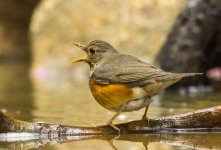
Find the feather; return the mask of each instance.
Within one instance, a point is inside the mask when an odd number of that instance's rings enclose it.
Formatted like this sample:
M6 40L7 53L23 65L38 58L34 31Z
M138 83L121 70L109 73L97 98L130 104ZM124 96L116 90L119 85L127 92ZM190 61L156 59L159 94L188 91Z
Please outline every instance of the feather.
M108 85L106 84L115 83L125 83L132 86L144 86L144 85L153 83L157 81L162 82L170 80L179 81L177 80L187 76L192 76L198 73L174 73L166 72L158 68L140 60L132 56L123 54L119 54L119 55L107 62L100 65L102 67L97 67L94 71L92 76L94 81L99 84Z

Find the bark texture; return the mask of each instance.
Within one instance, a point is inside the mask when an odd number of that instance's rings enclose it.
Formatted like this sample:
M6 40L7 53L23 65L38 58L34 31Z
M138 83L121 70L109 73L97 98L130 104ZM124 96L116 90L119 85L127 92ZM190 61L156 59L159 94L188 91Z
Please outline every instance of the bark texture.
M221 106L199 110L193 112L165 117L156 119L150 119L148 125L148 122L143 120L138 120L120 124L115 125L121 130L120 134L133 134L156 133L172 133L176 132L178 133L183 132L181 133L196 132L221 132ZM9 132L18 133L30 133L41 134L39 135L45 134L49 136L76 135L110 135L119 134L117 131L108 125L93 127L82 127L61 125L57 124L37 123L32 123L14 119L2 113L0 115L0 133L11 133Z

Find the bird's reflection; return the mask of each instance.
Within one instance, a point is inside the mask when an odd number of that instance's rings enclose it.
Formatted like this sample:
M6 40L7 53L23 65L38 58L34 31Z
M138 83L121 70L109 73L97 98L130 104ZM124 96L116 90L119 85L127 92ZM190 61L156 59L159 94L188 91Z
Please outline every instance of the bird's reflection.
M118 141L141 142L139 143L144 145L144 149L148 150L148 144L155 143L163 143L165 144L178 146L191 148L194 149L209 149L212 147L217 149L221 149L221 134L219 133L189 133L187 134L143 134L135 135L137 134L131 135L119 135L115 136L111 135L105 136L98 135L80 136L72 136L48 137L42 137L38 139L22 141L18 140L20 139L6 138L0 142L0 147L1 147L13 149L17 149L26 150L35 148L39 148L41 147L43 149L49 145L53 144L62 144L87 140L95 140L93 139L106 141L114 150L118 150L117 146L114 143Z

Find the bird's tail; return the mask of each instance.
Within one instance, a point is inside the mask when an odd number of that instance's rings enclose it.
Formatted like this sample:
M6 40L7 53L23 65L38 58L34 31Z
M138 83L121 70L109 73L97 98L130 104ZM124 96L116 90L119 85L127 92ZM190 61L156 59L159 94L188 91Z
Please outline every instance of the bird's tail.
M192 76L199 75L203 75L203 73L176 73L179 77L180 75L180 78Z

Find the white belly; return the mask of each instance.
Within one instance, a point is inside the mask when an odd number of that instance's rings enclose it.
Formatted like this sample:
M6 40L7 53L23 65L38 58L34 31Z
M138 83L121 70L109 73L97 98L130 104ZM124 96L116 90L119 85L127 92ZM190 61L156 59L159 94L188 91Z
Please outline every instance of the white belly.
M125 106L125 108L124 112L129 112L138 110L143 108L150 104L151 100L152 99L145 98L147 99L140 99L132 101L131 101L123 106Z
M134 87L136 88L133 88L133 94L134 92L133 96L134 95L132 99L126 103L120 106L118 106L114 108L111 109L114 111L119 111L122 107L126 107L125 108L124 112L128 112L135 111L141 109L145 107L151 103L151 99L148 97L146 91L142 88L138 87Z

